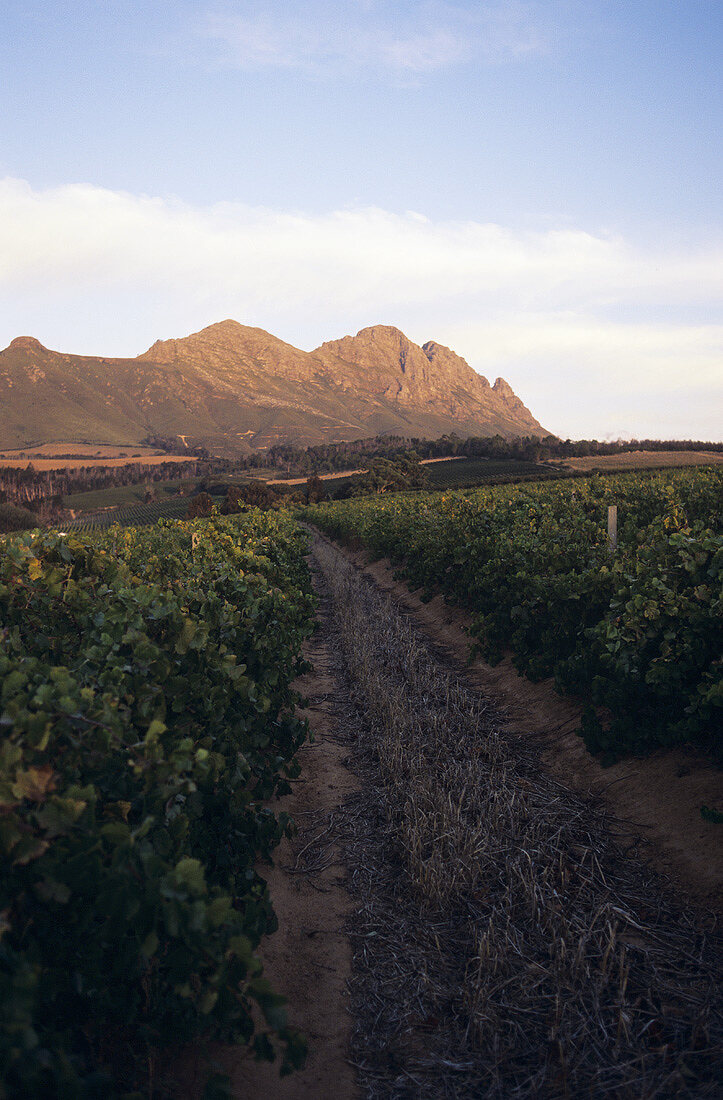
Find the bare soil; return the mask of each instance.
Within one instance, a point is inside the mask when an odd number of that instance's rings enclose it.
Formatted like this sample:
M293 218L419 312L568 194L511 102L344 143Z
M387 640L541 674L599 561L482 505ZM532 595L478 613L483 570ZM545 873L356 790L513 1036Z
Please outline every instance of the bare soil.
M340 689L332 670L324 627L325 615L322 607L320 628L305 650L314 670L297 681L295 686L309 702L302 714L308 718L313 738L299 752L302 775L281 807L295 819L299 833L278 847L273 869L259 868L266 879L279 923L277 932L263 940L259 952L266 976L275 990L287 997L289 1024L304 1032L310 1045L306 1068L280 1079L278 1063L257 1063L238 1047L217 1048L212 1054L232 1080L232 1096L262 1100L354 1100L360 1096L354 1069L348 1061L351 1026L347 983L351 975L352 949L346 930L353 904L346 888L347 870L340 860L340 845L334 829L334 813L360 785L345 763L348 751L335 735L337 701ZM177 1095L196 1099L202 1094L206 1060L199 1054L190 1054L183 1067L184 1092ZM301 856L320 838L322 859L306 865Z
M394 568L388 560L370 563L363 552L347 550L343 553L406 609L439 652L463 674L467 683L486 694L500 709L507 730L543 740L543 763L557 779L577 791L601 795L618 824L619 832L637 842L642 856L658 871L670 877L688 898L704 907L723 912L723 827L703 820L700 813L702 804L723 810L723 772L693 750L669 750L644 758L628 758L604 769L588 752L577 734L583 709L579 701L558 695L551 680L535 684L517 672L509 656L494 668L478 657L468 666L470 615L445 603L441 595L425 603L394 576Z

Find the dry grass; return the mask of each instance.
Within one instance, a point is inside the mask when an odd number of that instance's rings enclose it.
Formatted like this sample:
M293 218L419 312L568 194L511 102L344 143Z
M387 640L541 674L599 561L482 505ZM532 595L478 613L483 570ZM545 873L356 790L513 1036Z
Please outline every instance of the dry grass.
M158 465L165 462L181 463L198 461L196 457L169 455L142 455L135 457L136 452L129 452L128 457L94 457L67 459L60 459L36 457L26 458L6 458L0 455L0 467L26 469L31 463L36 471L42 471L85 468L96 466L113 468L139 464L148 465Z
M715 969L718 924L675 909L646 868L614 845L601 812L540 773L533 750L518 739L499 734L492 711L431 655L409 622L328 544L318 539L315 557L332 591L338 633L337 650L348 671L355 768L365 777L365 793L350 800L342 826L358 913L350 931L356 945L353 1003L358 1022L353 1055L368 1097L462 1098L611 1097L621 1100L718 1096L723 1069L723 1016ZM310 868L324 864L324 833L303 855Z
M11 458L56 458L70 455L75 458L92 457L98 458L105 457L109 458L126 456L132 454L137 454L153 456L163 454L159 449L140 444L129 443L124 445L69 442L62 441L12 449L2 449L0 456Z
M633 451L627 453L569 458L559 464L574 470L586 471L599 470L603 472L614 472L625 470L666 468L708 465L715 465L723 463L723 453L714 451L702 452L677 452Z

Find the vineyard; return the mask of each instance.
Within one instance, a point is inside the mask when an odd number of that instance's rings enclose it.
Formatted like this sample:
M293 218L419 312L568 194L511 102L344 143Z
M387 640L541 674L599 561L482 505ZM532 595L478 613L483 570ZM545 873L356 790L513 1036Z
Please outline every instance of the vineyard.
M540 479L560 475L553 469L528 460L480 458L462 458L430 464L426 467L430 489L464 488L481 484L522 480Z
M290 511L258 510L190 522L158 516L160 509L188 507L182 498L86 517L80 530L9 535L0 546L0 1097L186 1098L172 1067L157 1073L182 1048L201 1060L209 1097L276 1094L257 1072L289 1073L315 1058L331 1059L326 1076L357 1096L353 1068L370 1096L395 1095L398 1079L424 1080L419 1097L501 1095L713 1096L723 1032L707 930L671 908L643 866L606 840L604 818L543 773L534 747L500 731L496 709L444 668L401 613L329 542L313 534L314 595L304 532ZM721 762L722 470L712 468L542 481L329 501L302 509L303 519L338 541L391 561L425 600L439 593L472 615L473 648L493 664L510 652L519 671L587 701L581 731L589 748L607 760L688 742ZM335 1048L318 1026L319 980L333 971L339 1000L327 1006L332 1022L354 1013L355 1038ZM299 956L306 1011L288 1021L282 995ZM348 865L355 910L346 928L330 915L349 904L340 864ZM280 925L288 953L269 967L269 937ZM355 795L338 802L347 764L360 773ZM619 509L617 546L607 537L608 506ZM353 978L338 950L347 935L354 947ZM224 1049L216 1069L203 1052Z
M716 468L660 474L625 474L577 480L324 503L306 510L306 518L328 535L396 562L405 581L429 597L437 592L474 614L475 649L494 664L509 650L518 669L534 680L554 676L559 690L579 694L588 701L582 731L589 749L611 761L624 752L647 752L658 746L691 741L723 761L720 732L723 701L721 674L723 539L720 513L723 473ZM607 542L607 506L618 505L620 520L619 543L614 553Z
M93 514L84 515L65 523L65 530L74 532L95 533L104 531L116 524L126 527L146 526L154 524L160 519L181 519L185 517L188 509L188 499L181 497L121 507Z
M295 714L296 695L290 685L304 665L299 651L314 619L303 535L290 519L255 512L239 517L191 523L163 521L151 529L116 528L90 537L43 533L6 540L0 559L0 615L3 742L0 751L0 987L2 994L0 1094L9 1097L106 1097L153 1092L144 1075L154 1050L198 1037L242 1044L267 1060L279 1049L286 1069L301 1064L305 1043L286 1023L280 999L262 976L255 949L277 925L271 899L258 870L290 827L286 813L274 813L269 802L289 791L307 726Z

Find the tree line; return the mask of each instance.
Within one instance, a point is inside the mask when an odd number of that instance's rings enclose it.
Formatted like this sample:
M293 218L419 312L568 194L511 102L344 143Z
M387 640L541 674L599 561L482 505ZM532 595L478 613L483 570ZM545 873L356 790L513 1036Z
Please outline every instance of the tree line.
M25 468L0 465L0 503L15 503L39 512L46 504L62 507L63 497L78 492L86 492L144 482L163 482L176 479L194 477L210 473L219 474L234 466L227 460L219 459L212 462L188 461L183 462L170 460L155 464L138 462L114 466L97 464L42 470L36 469L31 462Z
M452 433L433 440L393 435L378 436L366 439L314 445L302 448L287 444L278 444L263 452L255 452L236 461L237 470L266 469L300 475L307 473L327 473L345 469L376 458L396 459L413 451L421 458L444 457L484 457L533 461L628 453L634 451L723 451L723 443L695 440L649 440L610 441L561 439L552 435L542 438L531 436L509 439L500 435L462 438Z

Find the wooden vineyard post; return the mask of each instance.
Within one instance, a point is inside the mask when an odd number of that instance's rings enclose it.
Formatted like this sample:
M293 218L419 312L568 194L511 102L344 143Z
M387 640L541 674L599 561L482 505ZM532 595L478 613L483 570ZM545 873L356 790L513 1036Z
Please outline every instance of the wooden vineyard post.
M608 506L608 515L607 526L609 549L613 552L617 547L617 530L618 518L617 514L618 510L616 505Z

